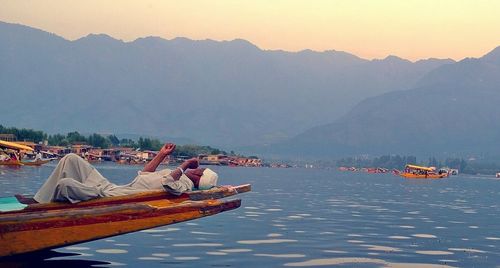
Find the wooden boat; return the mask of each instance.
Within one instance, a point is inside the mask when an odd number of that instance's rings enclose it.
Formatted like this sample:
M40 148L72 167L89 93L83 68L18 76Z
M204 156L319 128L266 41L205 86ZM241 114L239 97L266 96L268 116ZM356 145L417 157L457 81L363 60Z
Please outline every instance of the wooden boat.
M172 195L164 191L155 191L125 196L101 198L82 202L76 204L62 203L36 204L25 204L24 208L0 213L0 238L2 246L0 248L0 257L69 245L156 227L199 218L238 208L241 204L241 200L218 200L221 198L252 190L249 184L237 186L223 186L203 191L196 191L185 193L179 196ZM29 197L16 196L20 204L32 201Z
M0 165L13 166L21 166L25 165L20 161L18 160L14 160L10 159L12 160L0 161Z
M12 150L16 152L23 151L34 151L31 147L13 142L3 141L5 140L0 140L0 148L4 148ZM0 161L0 165L15 166L22 166L23 164L22 162L17 159L10 159L8 160ZM18 156L17 152L16 155Z
M412 179L437 179L444 178L448 176L448 173L436 173L434 168L412 165L406 165L404 171L399 174L401 176L405 178Z
M39 159L38 159L34 161L21 161L22 165L31 166L40 166L47 163L51 161L50 159L45 160Z

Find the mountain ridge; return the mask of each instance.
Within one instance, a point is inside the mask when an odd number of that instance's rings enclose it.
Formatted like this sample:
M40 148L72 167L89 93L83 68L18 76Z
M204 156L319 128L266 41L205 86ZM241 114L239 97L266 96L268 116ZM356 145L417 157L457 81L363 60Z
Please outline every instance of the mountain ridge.
M332 123L312 128L283 143L275 145L270 151L309 155L335 156L359 154L385 154L389 153L430 155L471 154L499 154L500 146L497 139L500 135L500 124L497 119L500 115L500 109L497 105L500 101L500 58L491 57L500 51L497 47L479 59L468 58L453 64L445 64L431 71L420 80L413 89L386 93L363 100L346 114Z
M403 61L396 64L387 64L384 60L375 61L365 60L346 52L316 51L290 52L262 50L245 40L219 41L194 41L186 38L164 39L156 37L139 38L133 41L125 42L103 34L94 34L72 41L26 26L0 23L0 79L3 85L2 93L9 99L21 99L30 104L20 109L16 103L7 103L0 107L0 121L5 125L42 129L50 133L67 131L133 133L148 135L184 137L206 144L222 147L229 147L271 143L286 139L322 123L335 120L364 98L392 91L410 88L424 75L436 67L453 62L449 60L432 60L415 63Z

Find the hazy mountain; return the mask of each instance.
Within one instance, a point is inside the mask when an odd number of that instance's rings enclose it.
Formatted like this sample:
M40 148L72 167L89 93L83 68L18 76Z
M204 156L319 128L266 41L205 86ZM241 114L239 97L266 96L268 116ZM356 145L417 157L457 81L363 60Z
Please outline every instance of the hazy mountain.
M376 154L393 153L433 155L479 153L486 153L500 155L500 46L480 59L468 58L454 64L444 65L430 72L419 81L414 89L387 93L364 100L357 105L348 113L333 123L313 128L288 141L275 146L270 151L300 155L333 156L368 153Z
M131 42L124 42L102 34L92 34L74 41L69 41L50 33L20 25L0 22L0 89L3 103L0 107L0 123L6 126L35 128L53 132L79 131L83 132L126 133L189 138L204 144L233 147L240 145L261 144L283 140L314 126L334 121L364 98L392 91L412 88L416 82L431 70L453 61L432 59L412 62L393 56L380 60L367 61L345 52L336 51L316 52L308 50L299 52L265 51L244 40L224 41L220 42L209 40L195 41L184 38L169 40L153 37L141 38Z

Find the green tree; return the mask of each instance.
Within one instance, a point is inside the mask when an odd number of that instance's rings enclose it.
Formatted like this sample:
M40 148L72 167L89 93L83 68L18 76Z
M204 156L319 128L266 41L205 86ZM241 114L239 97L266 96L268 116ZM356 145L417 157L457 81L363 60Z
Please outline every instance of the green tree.
M86 143L87 141L86 137L82 135L79 132L75 131L73 132L71 132L67 133L66 137L67 141L71 144L78 142L81 142Z
M117 146L120 145L120 140L114 135L108 135L108 137L107 137L110 142L113 146Z
M88 144L94 147L104 148L103 149L109 148L110 142L109 140L102 136L94 133L87 138Z

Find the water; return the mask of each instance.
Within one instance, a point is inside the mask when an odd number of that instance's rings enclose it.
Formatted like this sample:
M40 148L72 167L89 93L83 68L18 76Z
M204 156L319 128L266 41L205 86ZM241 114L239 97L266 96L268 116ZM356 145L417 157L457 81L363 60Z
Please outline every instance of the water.
M407 180L387 174L367 174L318 169L285 169L213 167L220 175L220 184L253 184L253 192L237 195L244 201L239 209L196 220L38 253L1 262L0 266L11 264L31 266L111 267L115 266L184 267L307 267L340 265L346 267L413 267L417 264L428 264L422 267L494 267L500 263L500 181L493 178L457 176L440 180ZM16 193L33 194L53 170L53 166L12 168L0 167L0 196L9 196ZM140 167L102 164L96 167L114 183L126 183L132 179Z

